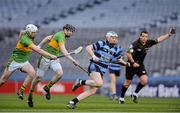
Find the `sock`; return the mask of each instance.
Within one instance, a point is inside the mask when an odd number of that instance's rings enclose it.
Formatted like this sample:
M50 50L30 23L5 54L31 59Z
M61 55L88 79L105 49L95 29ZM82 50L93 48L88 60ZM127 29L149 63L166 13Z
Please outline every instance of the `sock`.
M25 85L22 85L19 91L21 93L23 93L26 87Z
M145 86L143 85L139 82L139 84L138 84L136 89L135 92L136 93L137 93Z
M124 87L124 86L123 84L121 91L121 97L124 98L124 96L128 88Z
M75 97L72 101L74 102L74 104L78 103L80 101L76 98Z
M86 85L86 80L80 80L80 84L82 85Z
M55 83L51 81L46 85L48 88L51 88Z
M35 91L33 89L30 89L30 94L31 94Z

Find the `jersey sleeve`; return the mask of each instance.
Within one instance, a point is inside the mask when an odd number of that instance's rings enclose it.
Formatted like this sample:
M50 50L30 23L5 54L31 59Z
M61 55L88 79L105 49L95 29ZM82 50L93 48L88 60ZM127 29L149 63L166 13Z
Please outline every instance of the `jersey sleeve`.
M97 42L92 44L94 50L98 50L102 47L104 42L103 41L99 41Z
M115 57L120 58L125 54L125 52L120 46L117 50Z
M33 42L29 39L24 37L22 37L20 41L21 44L25 47L30 47L30 46Z
M148 40L148 43L150 47L157 44L158 42L158 40L156 39L151 39L153 40Z

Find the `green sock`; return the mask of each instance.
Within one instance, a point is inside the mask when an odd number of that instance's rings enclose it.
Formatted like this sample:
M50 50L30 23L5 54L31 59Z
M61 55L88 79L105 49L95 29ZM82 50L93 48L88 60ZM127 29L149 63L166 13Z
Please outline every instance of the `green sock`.
M26 87L27 86L22 85L19 91L21 93L23 93Z
M51 81L46 85L48 88L51 88L55 83Z

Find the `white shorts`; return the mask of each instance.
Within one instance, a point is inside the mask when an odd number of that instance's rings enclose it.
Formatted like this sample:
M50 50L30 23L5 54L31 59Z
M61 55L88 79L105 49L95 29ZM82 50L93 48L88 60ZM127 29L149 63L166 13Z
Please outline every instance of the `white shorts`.
M51 60L44 57L41 57L40 61L39 61L37 70L36 75L42 77L43 77L45 73L47 70L48 69L50 68L51 69L55 72L56 71L59 69L62 70L61 64L59 63L59 59L55 60Z
M26 65L29 65L30 64L29 61L27 61L23 63L19 63L13 60L8 67L8 71L15 71L16 69L20 69Z

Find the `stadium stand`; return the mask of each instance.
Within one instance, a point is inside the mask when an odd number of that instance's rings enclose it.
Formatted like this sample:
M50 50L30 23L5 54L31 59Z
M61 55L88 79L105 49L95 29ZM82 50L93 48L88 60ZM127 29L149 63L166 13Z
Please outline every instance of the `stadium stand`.
M2 55L0 58L0 71L4 68L5 64L15 45L16 44L19 30L23 28L27 23L33 23L41 27L37 38L37 42L39 42L41 38L56 31L66 23L69 23L74 25L78 28L78 32L67 44L68 49L71 50L81 45L85 46L100 39L103 39L104 34L109 30L114 30L119 33L121 42L120 43L125 50L132 41L137 40L139 32L143 29L147 29L150 33L150 37L156 37L167 32L167 31L170 26L174 26L180 28L180 0L112 0L43 0L0 0L0 43L1 47L0 50ZM177 34L173 38L166 41L156 47L151 49L149 54L145 63L150 74L155 76L164 75L180 75L180 56L179 52L180 48L180 40L177 38L180 37L180 33L179 29L177 29ZM64 70L65 74L62 80L72 80L79 76L86 77L84 72L79 71L79 69L75 67L69 62L63 58L61 60ZM84 50L83 53L79 55L75 56L82 66L87 67L88 62L87 58L88 56ZM33 54L33 58L30 60L35 67L39 55ZM22 76L17 76L14 78L11 79L15 79L22 80ZM48 79L51 77L49 75L44 79ZM69 68L73 68L70 71Z

